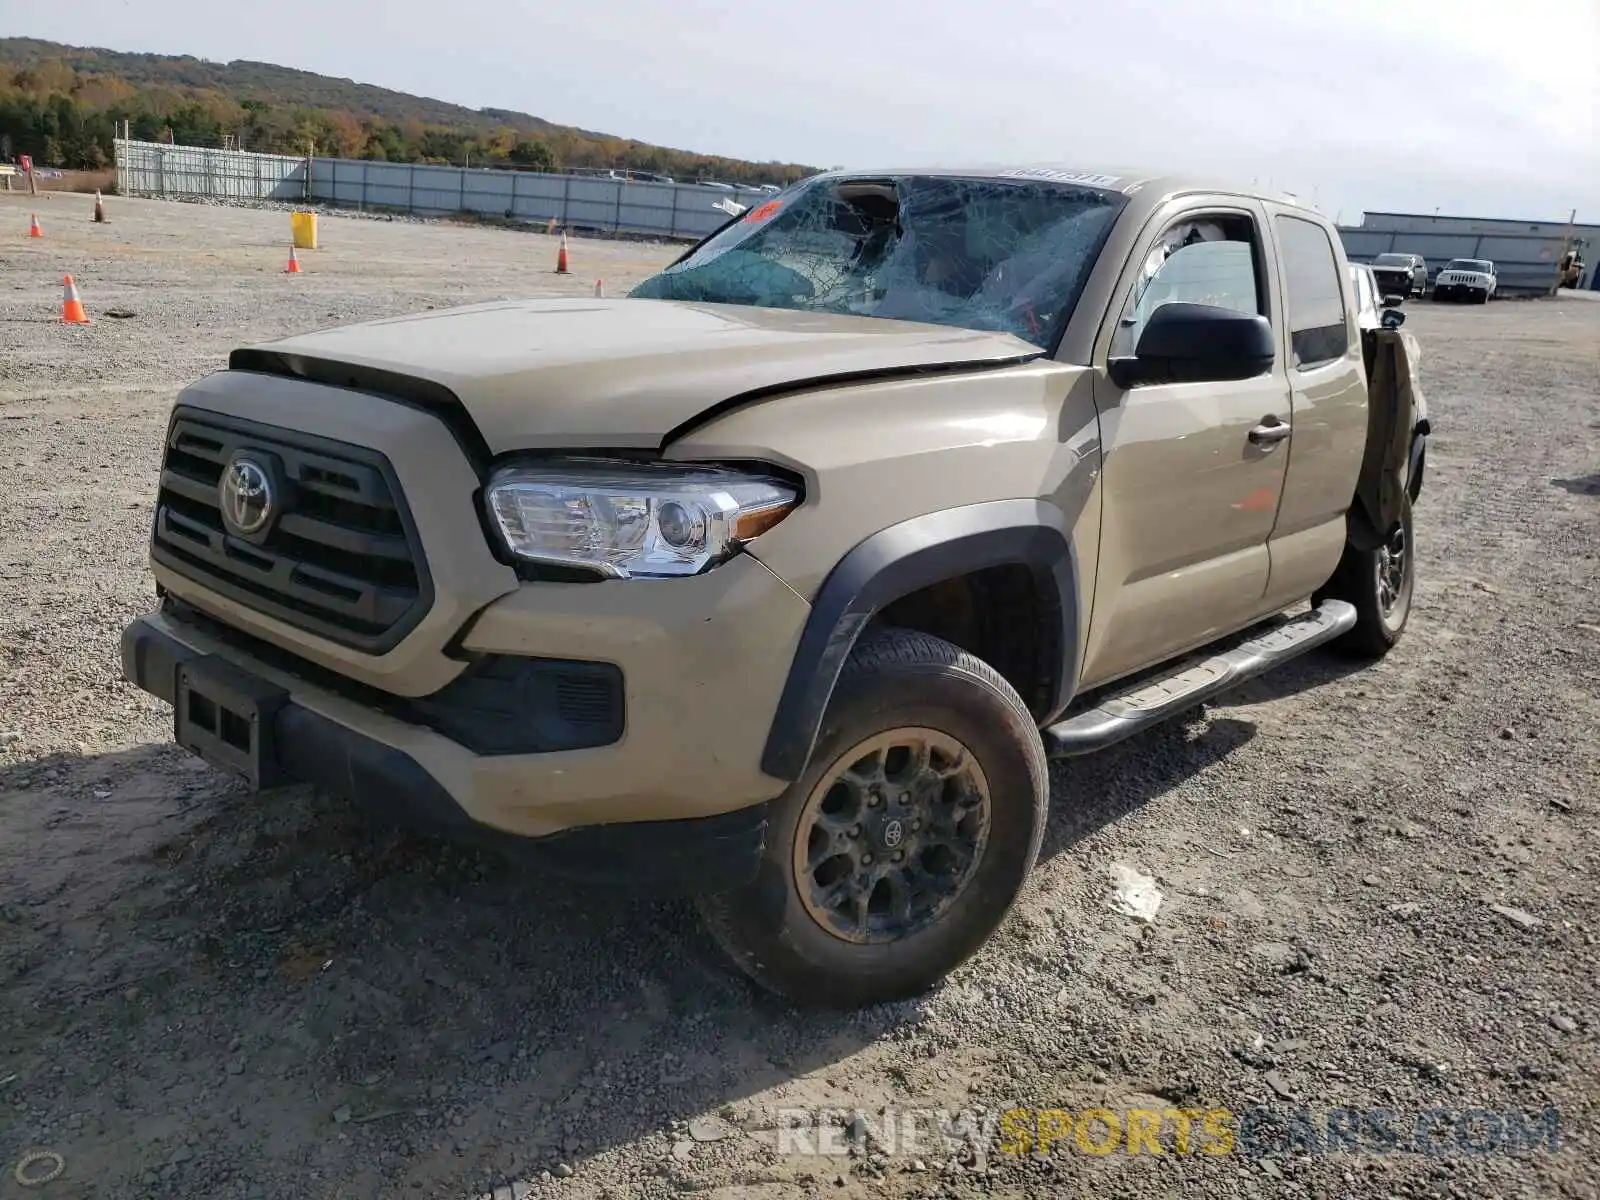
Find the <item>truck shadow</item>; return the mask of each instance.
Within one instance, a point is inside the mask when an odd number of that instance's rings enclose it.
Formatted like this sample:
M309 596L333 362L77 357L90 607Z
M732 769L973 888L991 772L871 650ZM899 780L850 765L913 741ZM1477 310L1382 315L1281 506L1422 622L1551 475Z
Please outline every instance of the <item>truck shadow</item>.
M152 1172L179 1194L196 1185L170 1147L141 1135L139 1121L213 1122L216 1150L242 1177L269 1177L275 1160L311 1165L351 1194L371 1194L407 1179L428 1192L469 1195L671 1129L700 1114L720 1113L750 1137L752 1096L849 1058L917 1020L926 999L849 1014L800 1013L758 992L724 962L684 901L638 898L534 875L519 860L395 831L358 808L304 787L255 797L167 743L96 756L47 758L0 768L0 927L10 948L0 993L0 1027L13 1031L8 1066L29 1083L30 1104L58 1129L69 1111L84 1118L63 1153L85 1165L96 1160L106 1185L132 1184ZM1224 757L1254 734L1248 722L1216 718L1198 738L1176 722L1089 760L1057 767L1045 855L1057 855ZM104 1078L112 1059L142 1064L115 1089L74 1087L66 1081Z
M1554 486L1575 495L1600 496L1600 472L1586 477L1569 479L1555 479L1551 481Z

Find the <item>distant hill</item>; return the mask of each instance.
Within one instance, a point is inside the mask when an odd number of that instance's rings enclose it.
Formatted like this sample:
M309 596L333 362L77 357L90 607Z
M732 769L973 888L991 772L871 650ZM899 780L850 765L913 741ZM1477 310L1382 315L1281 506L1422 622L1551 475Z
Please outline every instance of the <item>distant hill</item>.
M709 179L746 183L788 183L814 170L798 164L758 163L664 147L553 123L526 113L500 109L474 109L341 78L250 60L219 63L187 56L169 56L77 47L28 38L0 38L0 160L27 153L46 166L93 168L109 165L117 122L129 121L134 138L219 147L230 134L243 149L302 155L313 140L320 155L411 162L465 162L539 170L579 167L626 167L659 172L680 180Z

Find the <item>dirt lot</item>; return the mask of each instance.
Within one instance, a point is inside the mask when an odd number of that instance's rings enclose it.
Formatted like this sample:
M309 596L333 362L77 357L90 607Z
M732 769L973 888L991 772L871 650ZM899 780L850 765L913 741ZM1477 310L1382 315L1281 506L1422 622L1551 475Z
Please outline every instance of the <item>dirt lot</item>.
M1436 430L1417 522L1421 569L1410 634L1389 660L1361 673L1314 655L1179 723L1056 774L1051 830L1035 888L1001 937L930 998L849 1018L797 1015L756 995L724 966L685 908L531 879L510 863L392 833L370 816L304 790L255 799L171 746L168 709L120 681L116 645L123 624L153 602L143 552L166 406L179 385L221 364L232 344L326 324L514 294L588 294L597 275L617 292L674 253L668 247L574 242L572 277L554 276L555 242L529 233L328 217L298 279L281 274L289 234L284 213L109 199L110 225L90 224L88 198L35 200L47 238L27 240L28 199L0 198L0 1153L0 1195L131 1197L602 1196L953 1196L1016 1194L1140 1197L1596 1197L1600 1092L1600 835L1600 304L1576 298L1456 308L1409 304ZM952 1153L933 1142L889 1157L779 1154L774 1130L784 1106L979 1109L1041 1107L1306 1113L1319 1129L1328 1109L1389 1109L1402 1144L1391 1153L1315 1152L1273 1124L1223 1154L1178 1151L1170 1125L1162 1154L1088 1154L1070 1137L1048 1156ZM1107 907L1116 863L1153 875L1166 901L1148 927ZM1511 1153L1495 1143L1500 1116L1559 1110L1559 1143ZM59 1152L66 1171L37 1192L13 1183L12 1167L30 1146ZM59 326L61 274L72 272L95 324ZM1429 1119L1437 1154L1408 1148L1418 1117ZM1458 1140L1454 1115L1481 1113Z

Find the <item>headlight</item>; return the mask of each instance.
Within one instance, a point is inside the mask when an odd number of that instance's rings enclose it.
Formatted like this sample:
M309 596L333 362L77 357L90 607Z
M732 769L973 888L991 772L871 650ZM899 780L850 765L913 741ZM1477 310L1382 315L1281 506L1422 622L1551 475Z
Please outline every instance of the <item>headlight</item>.
M510 552L523 560L592 569L614 578L691 576L728 558L743 543L774 526L799 502L798 489L776 479L718 468L568 459L503 469L490 478L485 503Z

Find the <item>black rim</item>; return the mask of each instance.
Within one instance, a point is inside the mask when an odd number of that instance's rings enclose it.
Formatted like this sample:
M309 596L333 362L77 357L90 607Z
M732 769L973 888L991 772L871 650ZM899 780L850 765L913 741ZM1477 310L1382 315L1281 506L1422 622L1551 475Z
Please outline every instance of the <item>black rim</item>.
M990 822L990 793L987 779L972 753L957 739L936 730L907 727L876 734L838 757L812 790L801 813L794 848L794 873L803 906L820 927L839 939L860 944L892 942L906 938L936 922L969 885L986 846Z

